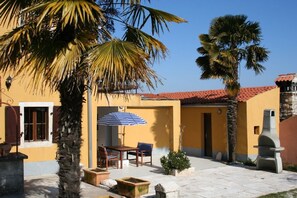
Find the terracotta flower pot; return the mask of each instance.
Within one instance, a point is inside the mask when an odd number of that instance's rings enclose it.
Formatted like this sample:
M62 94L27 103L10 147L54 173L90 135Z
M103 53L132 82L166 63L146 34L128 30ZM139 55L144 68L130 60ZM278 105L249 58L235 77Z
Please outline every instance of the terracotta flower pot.
M92 169L84 169L84 181L90 184L97 186L99 186L101 181L105 180L109 178L110 172L108 172L108 171L96 168Z
M150 182L148 181L132 177L125 177L127 178L116 179L117 183L117 187L118 191L119 194L127 197L136 198L148 193L149 189Z

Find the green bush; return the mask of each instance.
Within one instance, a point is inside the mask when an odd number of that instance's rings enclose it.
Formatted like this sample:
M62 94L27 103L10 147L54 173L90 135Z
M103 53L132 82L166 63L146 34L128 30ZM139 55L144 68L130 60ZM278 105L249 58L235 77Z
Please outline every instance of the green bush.
M285 170L295 172L297 172L297 165L289 165L285 167Z
M243 163L244 165L249 166L256 166L256 160L254 161L252 161L249 157L248 160Z
M171 171L175 169L179 171L181 171L191 167L190 161L188 157L186 156L185 152L181 151L176 152L171 150L167 156L162 156L160 160L162 166L164 170L166 175L170 174Z

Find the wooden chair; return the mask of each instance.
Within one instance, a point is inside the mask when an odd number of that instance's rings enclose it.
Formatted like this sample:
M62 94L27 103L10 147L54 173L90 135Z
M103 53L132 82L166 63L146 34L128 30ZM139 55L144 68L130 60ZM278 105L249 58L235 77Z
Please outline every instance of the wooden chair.
M138 150L138 157L142 158L141 159L141 164L142 166L144 162L143 159L145 157L150 157L150 162L149 160L148 164L149 162L152 167L152 154L153 144L146 143L140 142L139 141L137 146ZM130 151L128 152L127 153L127 160L128 158L129 160L128 155L132 155L136 156L136 151Z
M98 166L102 168L104 166L108 171L109 162L116 162L117 167L118 169L118 163L119 159L117 155L117 154L112 153L112 154L107 152L106 148L103 146L98 146L98 163L97 161Z

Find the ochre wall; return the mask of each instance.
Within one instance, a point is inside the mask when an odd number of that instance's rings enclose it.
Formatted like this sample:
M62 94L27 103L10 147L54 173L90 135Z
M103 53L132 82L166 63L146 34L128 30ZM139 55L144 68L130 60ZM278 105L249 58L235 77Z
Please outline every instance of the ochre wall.
M247 153L247 133L246 135L247 127L247 120L246 103L244 102L239 102L238 105L238 110L237 129L237 139L236 150L236 154L240 154L246 155Z
M297 116L294 116L282 121L280 124L280 141L282 148L283 146L285 150L281 152L281 156L284 164L287 165L297 165L297 139Z
M119 97L116 95L109 95L108 98L104 96L94 101L99 107L118 106L124 107L124 111L134 113L141 116L147 121L147 125L133 126L126 126L125 129L126 133L125 140L125 145L133 146L137 145L137 141L146 141L154 144L154 148L161 148L166 147L172 150L177 150L179 146L180 122L180 100L143 100L137 95L132 94L125 97ZM120 134L123 129L119 126ZM120 135L119 138L123 138Z
M155 148L170 148L170 141L172 138L172 134L171 132L173 128L172 122L172 112L170 107L154 107L140 108L134 107L136 108L128 108L127 111L134 113L145 119L148 123L144 125L134 126L129 126L125 127L126 134L125 139L125 145L136 146L138 142L142 142L153 143Z
M258 144L258 139L259 135L255 134L254 133L254 126L259 126L259 132L261 135L263 124L264 109L275 109L276 130L278 134L279 132L279 94L280 96L279 88L275 88L275 89L270 90L256 96L247 101L246 113L247 117L247 125L246 130L247 138L247 145L246 147L247 151L242 153L246 153L250 155L257 155L258 153L258 149L253 147Z
M2 89L3 93L1 94L3 102L8 102L12 106L19 106L19 102L53 102L55 106L60 106L59 98L57 93L51 93L47 89L43 94L39 93L33 93L29 85L29 81L25 79L21 79L20 77L13 78L12 84L8 92L5 86L5 81L8 75L1 75L1 81ZM24 148L21 146L19 146L19 151L29 156L29 158L24 160L27 162L31 162L44 161L55 160L57 145L53 143L51 146L45 147L38 147ZM5 142L5 124L0 124L0 142ZM5 105L0 106L0 123L6 123L5 122ZM16 147L12 147L12 152L16 152Z
M193 106L191 107L182 107L182 111L181 124L184 129L182 137L182 143L183 147L193 148L204 149L204 143L203 120L203 113L211 113L211 117L212 121L211 125L212 129L212 153L220 152L225 153L227 150L226 144L227 146L226 121L226 107L209 107ZM218 111L222 111L219 114Z

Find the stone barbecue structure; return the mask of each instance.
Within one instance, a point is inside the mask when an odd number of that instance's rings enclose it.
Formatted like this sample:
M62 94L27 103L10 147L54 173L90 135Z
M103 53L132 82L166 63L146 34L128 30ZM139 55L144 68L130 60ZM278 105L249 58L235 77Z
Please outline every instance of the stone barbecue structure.
M257 169L268 170L272 170L278 173L282 172L283 168L282 167L282 160L280 154L280 152L284 150L284 148L280 146L280 141L277 135L275 118L275 111L272 109L266 109L265 111L264 109L263 128L262 132L260 135L258 139L258 146L254 146L258 148L257 167Z

